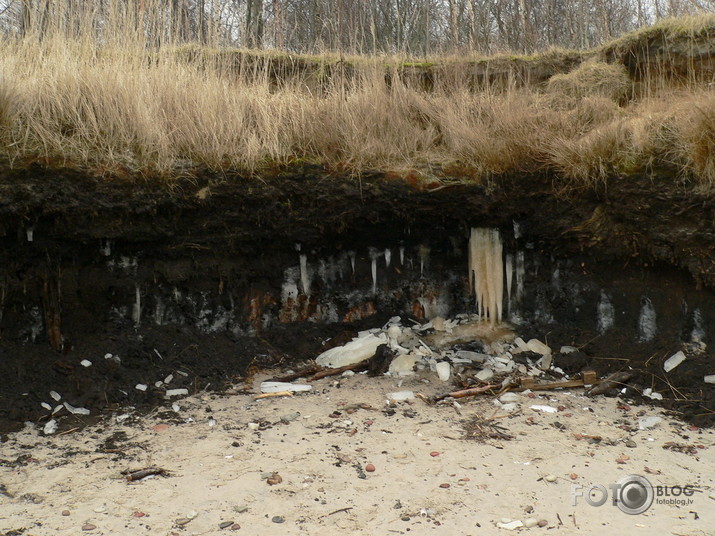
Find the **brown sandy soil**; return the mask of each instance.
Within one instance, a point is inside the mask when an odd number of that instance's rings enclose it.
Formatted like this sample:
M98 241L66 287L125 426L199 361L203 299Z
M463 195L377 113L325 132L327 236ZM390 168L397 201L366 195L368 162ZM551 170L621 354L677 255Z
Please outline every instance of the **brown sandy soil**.
M30 426L9 436L0 456L0 534L9 535L104 534L232 534L232 528L219 529L221 522L239 523L238 534L507 534L496 525L505 520L546 520L546 528L521 528L520 532L542 533L715 535L715 430L698 429L674 419L655 407L629 406L619 398L585 398L581 390L521 397L516 411L511 415L495 405L492 395L463 400L458 409L449 404L431 406L420 400L386 405L386 393L406 389L432 396L447 390L434 374L423 373L401 380L388 377L371 378L361 375L315 381L314 391L289 398L254 400L253 394L234 392L196 396L176 401L181 411L173 412L171 403L147 415L118 418L124 411L74 432L46 437ZM572 506L572 485L611 484L632 473L646 476L654 486L692 485L698 488L687 507L654 504L642 515L627 515L611 504L593 508L581 499ZM171 474L128 483L121 471L160 466ZM638 419L659 414L663 420L650 430L638 430ZM507 433L512 439L481 438L473 419L482 419L482 431ZM536 403L560 409L554 414L529 408ZM270 486L264 478L275 471L283 481ZM181 528L175 522L193 512L197 515ZM691 446L685 452L668 449L668 443ZM603 437L598 443L577 434ZM375 465L375 472L363 472L368 463ZM273 516L283 516L284 523L274 523ZM298 412L296 420L280 418ZM82 532L87 523L97 528ZM469 429L476 438L464 438Z

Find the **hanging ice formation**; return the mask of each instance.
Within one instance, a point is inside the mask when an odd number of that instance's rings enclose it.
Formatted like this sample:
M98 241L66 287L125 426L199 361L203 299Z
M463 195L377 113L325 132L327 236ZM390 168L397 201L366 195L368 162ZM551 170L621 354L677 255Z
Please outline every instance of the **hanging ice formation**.
M308 271L307 260L307 256L304 254L300 254L299 258L300 262L300 271L301 283L303 291L306 296L310 296L310 277Z
M612 327L615 322L615 310L609 297L604 290L601 290L600 300L597 307L597 325L599 333L603 333Z
M656 320L656 312L650 298L645 297L642 301L638 322L638 340L641 342L647 342L652 340L655 336L657 331Z
M139 285L135 285L135 301L133 306L132 317L135 326L139 326L141 319L141 313L142 309L141 302L141 293Z
M480 318L489 319L493 322L502 320L504 280L503 248L498 229L492 229L472 228L469 243L469 271L470 289L475 295L477 311Z
M372 278L372 295L376 294L377 288L377 259L373 257L371 266Z
M511 293L513 277L513 256L510 254L506 254L506 267L505 265L506 272L506 279L507 301L507 314L511 313Z
M369 252L371 259L372 288L372 294L375 295L377 290L377 259L379 255L378 251L374 248L369 248Z
M691 342L696 343L702 343L705 336L704 324L703 321L702 314L699 308L696 308L693 313L693 328L691 334Z
M515 276L516 280L516 302L520 303L522 299L524 294L525 276L526 271L525 268L525 256L524 251L518 251L516 258L516 272Z
M429 247L425 245L419 245L420 268L420 277L424 276L424 270L429 257L430 251Z

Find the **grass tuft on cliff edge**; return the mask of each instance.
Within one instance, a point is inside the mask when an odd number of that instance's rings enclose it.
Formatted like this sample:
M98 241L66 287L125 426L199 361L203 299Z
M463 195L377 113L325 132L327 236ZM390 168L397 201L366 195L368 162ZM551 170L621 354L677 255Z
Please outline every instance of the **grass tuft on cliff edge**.
M711 190L715 184L715 14L665 21L589 52L551 51L533 57L455 58L316 57L167 45L152 48L137 34L109 40L101 46L86 38L68 38L61 32L0 41L0 115L1 159L17 168L35 162L111 174L118 169L145 176L169 179L197 168L250 173L305 161L354 172L377 168L389 171L423 169L436 174L458 168L462 177L477 181L508 173L550 173L572 185L593 186L615 175L663 170L696 187Z

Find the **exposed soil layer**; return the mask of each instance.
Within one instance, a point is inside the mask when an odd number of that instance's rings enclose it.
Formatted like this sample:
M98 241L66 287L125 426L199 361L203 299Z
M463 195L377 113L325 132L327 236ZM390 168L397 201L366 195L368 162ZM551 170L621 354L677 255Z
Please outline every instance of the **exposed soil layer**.
M31 169L2 173L0 192L0 431L18 427L25 420L45 421L50 389L74 405L99 410L121 403L153 408L165 399L154 383L173 374L171 388L220 389L267 366L292 366L364 328L378 326L395 313L420 320L430 314L414 297L441 279L451 281L444 292L451 314L469 309L464 248L470 227L500 227L507 248L525 250L531 261L521 315L529 321L517 329L525 337L547 338L550 346L579 345L581 353L568 359L557 357L557 364L570 373L589 366L602 374L632 366L634 386L650 387L666 396L665 405L701 426L715 423L715 392L702 378L715 372L712 351L689 355L687 362L666 376L661 363L692 338L694 309L705 328L715 326L715 211L712 198L681 187L665 176L614 178L600 190L572 190L548 176L504 177L487 186L412 175L400 178L377 172L351 179L310 165L277 171L271 178L216 177L208 173L168 185L88 176L68 170ZM402 244L411 256L412 267L380 268L380 280L398 290L366 293L353 303L342 286L316 283L312 291L288 312L281 296L285 268L297 264L296 243L315 260L342 252L358 252L350 284L370 288L370 251ZM652 300L659 319L657 337L638 342L638 317L644 295ZM608 288L621 322L603 334L594 317L602 288ZM320 311L320 297L330 295L337 304L333 322ZM416 251L429 245L431 265L420 268ZM172 293L186 298L158 317ZM575 305L568 286L579 287L583 301ZM554 271L565 281L554 291ZM135 390L135 384L147 384L147 391ZM93 362L89 368L79 364L82 358ZM130 311L136 290L136 315ZM219 310L230 318L220 322ZM547 302L548 314L539 313Z

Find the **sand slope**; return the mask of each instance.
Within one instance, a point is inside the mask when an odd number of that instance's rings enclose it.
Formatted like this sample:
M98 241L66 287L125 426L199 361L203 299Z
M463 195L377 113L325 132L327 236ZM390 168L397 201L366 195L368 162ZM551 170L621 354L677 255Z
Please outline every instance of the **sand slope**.
M520 399L518 412L509 415L484 396L462 401L459 411L449 404L430 406L420 400L385 406L385 393L405 388L431 395L447 390L431 373L403 379L357 376L316 381L314 391L288 398L255 401L249 394L204 394L177 401L182 409L176 414L169 405L145 416L132 416L119 422L116 415L72 433L45 437L29 426L1 445L0 481L8 495L0 495L0 534L65 535L86 533L108 535L161 534L447 534L507 534L496 524L508 520L546 520L547 528L518 529L524 533L544 533L548 529L564 534L659 534L692 535L715 534L715 432L695 429L650 407L625 407L622 399L584 398L580 390ZM580 499L573 507L571 485L610 484L629 474L644 474L654 486L691 484L700 487L689 506L654 505L642 515L627 515L609 503L597 508ZM514 439L462 439L469 420L483 418L483 430L494 432L493 422ZM172 473L129 484L120 472L154 466ZM638 430L638 418L661 414L663 420L651 430ZM662 448L668 442L694 446L692 454ZM534 404L562 407L555 413L544 413L529 408ZM283 482L270 486L264 478L277 471ZM230 520L241 525L237 532L218 526ZM180 528L175 522L191 513L197 516ZM595 444L577 434L603 437ZM375 472L363 472L367 463L375 465ZM283 516L284 523L273 523L273 516ZM558 477L554 483L543 479L549 474ZM83 532L86 523L97 527Z

